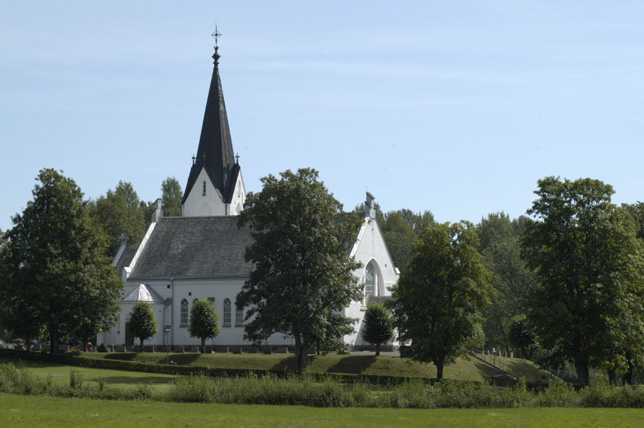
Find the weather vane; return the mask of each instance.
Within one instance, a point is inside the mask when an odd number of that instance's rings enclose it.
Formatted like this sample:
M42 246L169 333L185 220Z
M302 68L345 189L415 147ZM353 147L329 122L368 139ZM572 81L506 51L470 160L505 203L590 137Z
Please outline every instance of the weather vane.
M215 33L214 31L211 35L215 40L215 47L218 47L218 42L219 36L220 38L222 34L218 32L218 29L216 25Z

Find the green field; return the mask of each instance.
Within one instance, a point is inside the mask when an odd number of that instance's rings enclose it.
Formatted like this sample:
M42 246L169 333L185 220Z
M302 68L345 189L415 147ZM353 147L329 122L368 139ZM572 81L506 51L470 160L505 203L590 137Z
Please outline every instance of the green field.
M632 409L574 409L554 408L512 409L447 409L425 410L402 409L312 408L308 407L204 404L186 404L142 401L106 401L82 399L70 399L0 394L0 427L25 427L29 426L48 427L136 427L144 426L163 427L183 426L290 427L465 427L490 427L494 428L517 427L640 427L644 418L644 410Z
M150 387L151 391L161 393L167 391L172 383L179 376L114 370L67 366L62 364L30 361L25 361L18 363L14 360L0 358L0 364L5 363L21 364L33 374L37 376L44 377L50 376L55 384L64 385L68 385L70 381L70 371L74 370L81 375L84 383L89 384L93 383L98 384L99 378L107 386L120 389L131 388L135 388L141 385L146 385Z

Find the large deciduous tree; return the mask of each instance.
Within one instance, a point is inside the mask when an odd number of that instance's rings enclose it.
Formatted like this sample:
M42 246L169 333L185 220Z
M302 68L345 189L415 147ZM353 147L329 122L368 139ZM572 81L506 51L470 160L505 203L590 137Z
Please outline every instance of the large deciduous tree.
M365 342L375 345L376 349L376 356L380 356L380 348L382 344L385 344L392 339L394 331L393 328L393 322L390 311L381 304L371 304L366 310L363 322L363 329L361 335Z
M109 246L106 251L106 255L113 257L117 252L121 244L121 236L124 232L128 237L130 244L137 245L143 237L149 224L148 205L140 200L131 183L120 181L114 190L108 190L106 196L102 196L89 204L89 210L92 217L98 220L109 239Z
M606 367L613 371L625 371L627 355L632 351L639 352L637 348L628 345L643 342L642 294L642 247L636 236L637 228L634 221L611 203L612 187L598 180L580 179L572 181L549 177L538 181L537 198L528 213L536 218L527 222L522 243L522 253L529 266L536 270L539 282L531 300L528 316L535 327L540 344L561 354L574 362L580 383L587 384L589 379L589 366Z
M205 343L206 339L210 339L215 337L221 332L220 320L219 316L214 306L210 301L203 299L196 299L190 312L190 317L189 332L191 337L200 337L202 353L205 353Z
M433 362L437 368L437 378L442 380L444 366L469 350L477 338L481 320L480 312L489 302L490 286L488 282L488 273L481 263L479 254L476 248L478 241L477 234L469 223L440 224L423 230L413 248L413 256L396 285L392 287L394 324L398 328L400 342L411 342L409 354L415 360L426 363Z
M140 338L140 352L143 352L143 347L144 341L154 336L158 331L158 326L155 312L153 306L148 302L144 301L140 301L133 306L132 310L127 319L127 327L132 336Z
M245 258L255 266L236 300L236 306L249 308L246 314L245 338L260 343L276 333L294 337L298 370L304 370L307 363L307 350L320 342L327 346L341 343L342 336L353 331L353 320L338 313L352 301L361 299L361 290L352 272L360 266L349 257L349 246L355 239L360 219L353 215L342 215L342 206L327 190L314 169L299 169L296 174L290 171L283 172L280 179L270 175L261 179L263 186L261 193L249 193L239 224L248 226L255 241L246 251Z
M163 212L165 216L177 217L182 215L182 204L183 192L178 180L173 177L168 177L163 181L161 186L162 194Z
M25 336L35 337L44 327L50 338L51 352L55 352L60 338L64 335L86 337L95 335L102 327L114 323L118 309L118 301L123 286L105 253L107 240L101 229L90 217L80 189L73 180L52 169L43 169L37 178L38 182L33 191L34 200L29 202L23 213L12 217L13 228L6 232L6 241L0 252L0 300L3 306L0 316L4 325Z

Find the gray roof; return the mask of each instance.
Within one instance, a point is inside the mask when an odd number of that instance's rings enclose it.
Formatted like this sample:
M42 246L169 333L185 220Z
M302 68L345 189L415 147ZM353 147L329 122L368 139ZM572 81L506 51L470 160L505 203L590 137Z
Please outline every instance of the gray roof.
M202 278L225 277L247 277L253 265L244 261L245 250L253 241L248 228L237 228L238 216L222 216L220 217L163 217L158 221L135 266L130 278Z
M124 296L121 302L126 303L136 303L142 301L153 303L163 303L164 299L155 291L151 288L149 288L144 284L140 284L131 291L131 292Z

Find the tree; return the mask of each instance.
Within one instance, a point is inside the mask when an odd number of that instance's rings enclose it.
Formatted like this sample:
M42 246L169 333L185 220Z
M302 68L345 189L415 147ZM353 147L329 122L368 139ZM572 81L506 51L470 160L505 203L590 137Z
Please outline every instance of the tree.
M507 214L501 213L493 213L482 219L477 228L480 241L479 248L484 266L491 272L490 281L496 292L491 295L492 305L487 307L483 313L485 320L483 326L488 347L505 348L506 352L510 351L509 331L513 318L525 314L528 297L536 285L536 278L533 271L528 268L520 256L520 240L523 229L525 218L511 220Z
M372 304L367 309L364 316L362 336L363 340L376 346L376 356L380 356L380 346L387 343L393 336L393 322L390 311L380 304Z
M236 300L236 306L251 308L247 311L244 338L259 344L276 332L294 337L298 371L306 368L308 349L319 343L340 345L343 335L353 332L353 320L338 313L353 300L359 300L362 295L353 271L360 266L349 257L349 246L353 243L362 219L350 214L342 215L342 205L332 196L318 179L318 172L312 169L299 169L296 174L290 171L283 172L280 179L270 175L261 179L263 186L261 193L248 195L239 223L240 227L247 225L255 242L246 250L245 259L255 265Z
M403 271L409 261L412 257L412 247L419 234L427 227L435 225L433 214L429 210L422 213L415 213L407 208L395 211L390 211L379 216L378 220L382 230L388 248L396 267Z
M511 320L512 321L509 328L508 339L511 345L520 350L522 358L531 358L531 350L536 344L536 337L534 332L530 327L525 316L518 316Z
M178 180L173 177L167 177L162 183L161 189L162 191L162 200L164 216L178 217L182 215L182 204L183 192Z
M158 332L158 328L156 316L153 306L148 302L144 301L139 301L133 307L132 312L128 315L127 327L132 335L140 339L140 350L143 351L143 347L144 341L154 336Z
M105 253L107 240L101 229L90 217L80 189L73 180L52 169L42 169L37 179L40 183L33 189L34 200L29 202L23 213L12 217L13 227L6 234L7 241L0 252L0 299L3 303L3 309L0 313L1 322L6 326L23 335L32 338L45 328L50 338L51 352L55 352L61 335L78 336L82 327L84 337L89 333L96 334L101 326L110 325L115 322L118 310L118 302L123 286Z
M220 333L221 329L219 316L214 306L210 301L202 299L196 299L190 312L190 319L189 332L191 337L199 337L201 340L202 353L205 353L205 343L206 339L210 339L215 337Z
M580 384L588 384L590 365L620 371L625 370L627 355L630 351L639 352L637 348L631 348L627 343L642 343L644 339L638 332L644 331L641 311L643 300L642 275L643 271L642 246L636 235L637 227L631 217L611 204L612 187L600 181L586 178L572 181L549 177L538 181L537 198L528 213L536 218L528 220L522 242L522 254L529 267L535 269L539 283L531 297L528 315L541 345L548 349L555 350L574 362Z
M114 190L108 190L107 194L90 203L89 208L91 216L99 222L109 239L109 246L106 250L106 255L113 257L117 252L121 244L121 237L123 233L127 234L129 241L132 245L138 244L143 237L150 222L150 216L146 214L148 207L146 203L141 202L131 183L120 181Z
M490 286L487 281L488 275L480 260L480 255L476 249L478 242L477 234L470 223L445 224L424 229L413 248L413 256L406 270L401 273L398 283L392 287L394 326L398 329L400 342L411 341L410 356L420 362L433 362L437 368L437 378L442 380L444 365L452 362L460 355L471 349L481 321L480 310L489 304Z

